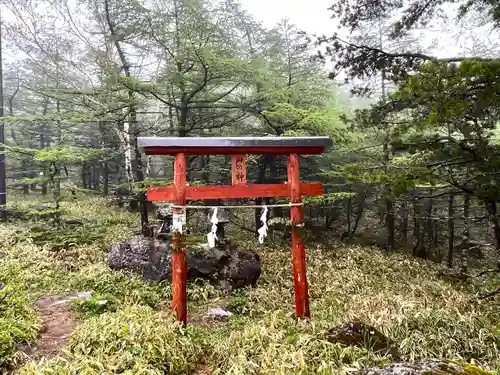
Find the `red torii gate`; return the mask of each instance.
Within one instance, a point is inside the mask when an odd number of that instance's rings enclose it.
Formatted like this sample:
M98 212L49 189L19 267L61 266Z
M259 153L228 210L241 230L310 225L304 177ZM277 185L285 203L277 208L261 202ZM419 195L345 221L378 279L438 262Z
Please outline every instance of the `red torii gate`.
M292 225L292 252L296 313L297 318L310 318L304 242L296 227L303 219L303 208L300 204L302 196L323 195L323 187L321 183L300 183L299 154L321 154L333 144L329 137L196 137L192 138L170 137L138 137L138 146L147 155L174 155L174 185L167 187L157 187L148 189L147 196L148 201L172 201L174 205L174 221L179 220L185 225L186 219L184 208L188 200L270 197L290 197L290 217ZM232 185L200 186L186 186L186 176L187 172L186 155L232 155ZM288 155L288 184L248 184L246 178L246 154L257 154ZM187 299L186 292L187 270L187 258L184 232L175 231L173 235L172 278L173 308L179 321L187 324Z

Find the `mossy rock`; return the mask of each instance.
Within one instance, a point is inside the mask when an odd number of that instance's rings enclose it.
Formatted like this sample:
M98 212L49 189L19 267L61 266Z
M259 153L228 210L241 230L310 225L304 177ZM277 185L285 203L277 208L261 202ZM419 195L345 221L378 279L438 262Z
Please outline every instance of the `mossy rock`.
M390 354L392 358L398 360L400 356L395 348L396 346L393 342L377 329L361 322L352 322L345 325L329 330L325 338L330 342L352 347L368 348L380 355L386 355Z
M383 368L362 369L355 372L348 372L347 374L352 375L356 374L361 375L492 375L492 373L470 364L463 364L454 362L440 361L420 361L422 362L406 363L395 363Z

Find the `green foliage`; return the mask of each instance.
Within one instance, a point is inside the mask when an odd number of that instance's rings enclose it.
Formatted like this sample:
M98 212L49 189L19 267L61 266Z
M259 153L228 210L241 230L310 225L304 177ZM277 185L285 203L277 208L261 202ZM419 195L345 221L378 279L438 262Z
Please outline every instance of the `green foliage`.
M101 242L105 233L101 228L80 226L76 227L49 227L33 226L29 230L20 232L15 235L15 239L21 241L32 240L36 245L43 246L47 246L48 249L52 251L58 251L62 249L68 249L77 246Z
M18 350L18 345L25 342L32 342L36 337L40 324L39 320L26 291L24 289L24 283L22 279L7 275L4 267L0 262L0 371L5 368L11 365L15 365L20 359L16 354Z
M383 365L392 360L391 353L379 353L368 345L351 346L329 340L328 332L349 322L360 321L375 328L391 340L398 349L403 360L418 360L432 358L459 360L475 360L482 365L499 366L497 321L498 305L478 302L471 286L449 284L439 276L442 270L437 265L396 254L386 255L374 249L334 244L320 244L308 239L308 278L310 285L312 320L308 322L297 322L294 317L292 272L288 245L282 248L271 244L259 248L262 264L262 275L258 287L239 290L229 295L224 295L208 284L189 283L188 288L190 316L196 323L183 330L166 312L170 308L171 292L169 283L145 284L138 275L112 271L107 267L101 244L79 244L71 251L61 251L57 256L28 241L13 243L10 239L17 228L14 224L0 228L0 237L6 245L0 268L4 279L17 278L20 292L23 284L30 285L30 295L51 294L70 295L77 291L91 291L94 296L90 301L74 301L70 307L78 313L82 323L72 335L70 345L62 357L27 364L20 370L22 374L72 373L78 368L82 373L106 372L111 374L128 373L190 373L204 364L217 373L249 374L294 373L327 374L351 367ZM133 216L103 209L102 200L94 199L84 202L68 203L68 211L75 217L90 217L108 230L102 241L105 245L131 237L128 221ZM199 317L203 315L209 306L224 306L235 314L228 321L206 325ZM27 309L27 318L37 320L31 305L22 293ZM255 240L242 240L238 242L245 248L255 247ZM107 304L99 306L98 300L108 300Z
M394 160L390 165L380 165L372 166L373 163L361 163L345 164L339 167L339 170L349 182L361 182L365 184L380 184L385 186L384 196L396 199L401 195L409 191L427 178L427 170L421 167L416 167L411 163L406 160L398 159L394 164Z
M403 111L411 121L395 129L399 137L404 137L399 143L411 145L406 149L412 152L427 152L427 160L421 160L421 166L434 165L435 176L468 190L482 200L497 200L498 194L496 175L500 165L497 155L498 147L494 137L498 114L498 103L500 99L496 88L500 77L500 63L496 61L487 62L475 61L464 61L459 64L443 64L436 62L427 63L422 66L420 74L412 75L390 99L398 102L397 111Z
M286 136L327 135L333 137L336 143L342 143L347 141L349 133L340 121L337 115L326 109L317 107L303 108L297 107L290 103L277 103L270 108L264 111L263 113L269 121L275 122L285 129L287 129L284 134Z
M432 352L434 357L441 358L450 358L455 357L468 362L472 359L487 358L495 354L496 348L500 343L500 338L498 331L488 318L486 319L480 316L466 316L441 309L423 311L407 317L394 327L392 334L399 343L399 349L403 355L411 360L415 360ZM433 337L432 341L426 338Z
M78 327L72 335L68 351L68 359L55 359L46 363L41 363L39 367L35 364L26 366L21 373L28 374L71 373L77 370L82 373L104 372L110 374L163 374L167 372L171 374L189 374L200 360L203 353L201 346L192 339L197 336L190 329L184 330L171 314L156 312L148 307L131 305L122 310L115 312L107 312L95 317L91 317Z
M111 294L104 294L100 295L94 295L89 299L76 299L72 301L71 308L78 313L88 317L101 314L105 312L112 312L116 311L117 307L117 302L115 297Z
M352 197L356 195L356 193L352 192L338 192L334 193L327 193L322 196L318 196L304 197L302 201L305 205L312 204L327 204L339 201L341 201L347 198Z
M231 330L225 340L219 340L214 348L213 359L218 367L215 374L260 374L301 372L310 373L329 373L334 368L357 361L360 366L376 362L375 356L365 349L351 348L346 348L320 337L321 332L316 325L297 324L293 316L279 311L267 313L262 319L240 318L232 324Z
M106 152L106 150L85 150L77 148L72 146L64 145L60 145L54 147L37 150L34 156L34 161L45 161L51 163L56 163L74 161L81 161L90 159L102 154Z

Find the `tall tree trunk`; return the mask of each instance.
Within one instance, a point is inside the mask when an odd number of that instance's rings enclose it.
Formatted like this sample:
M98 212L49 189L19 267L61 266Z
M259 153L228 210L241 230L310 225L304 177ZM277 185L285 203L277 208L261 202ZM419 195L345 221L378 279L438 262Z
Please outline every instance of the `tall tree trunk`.
M486 202L486 210L488 215L488 219L493 230L492 236L494 247L496 251L497 257L497 265L500 270L500 224L497 213L497 202L491 200Z
M468 269L468 261L470 242L469 218L470 206L470 195L466 193L464 197L463 212L464 218L464 222L462 234L461 258L461 264L462 262L461 269L462 273L466 274Z
M17 84L15 90L12 95L8 98L8 102L9 114L12 118L14 115L14 100L20 90L20 86L19 71L16 72ZM25 159L23 158L21 161L22 175L23 179L30 178L29 165ZM29 195L30 191L30 184L23 182L22 189L23 187L23 195ZM11 128L11 135L15 145L20 145L16 138L16 134L14 128ZM1 60L0 63L1 65Z
M103 179L103 195L108 197L109 193L109 179L110 175L109 164L109 160L105 155L100 163L101 172ZM99 127L101 138L101 149L106 149L108 144L107 139L107 129L104 122L99 122Z
M101 169L94 161L92 171L93 188L95 191L99 191L100 187L100 169Z
M56 100L56 113L58 118L56 122L57 130L57 136L56 145L59 146L62 141L62 131L61 122L59 118L61 108L60 107L60 100L58 97ZM60 173L60 166L57 166L57 170L58 176L57 174L55 184L56 188L60 196L61 188L61 179L62 175ZM56 90L59 91L59 84L60 86L59 77L59 64L57 64L56 69ZM56 54L56 58L59 63L59 51L57 50Z
M207 184L210 182L209 166L210 164L210 155L204 155L206 156L201 156L201 163L202 167L201 172L201 178L204 183Z
M43 121L40 131L40 148L43 149L50 146L50 140L48 139L48 135L45 134L46 130L46 125ZM48 191L48 183L46 180L49 174L47 162L42 162L43 178L44 180L41 185L42 187L42 192L41 192L43 196L47 195ZM49 99L45 97L43 103L43 110L42 112L43 116L47 115L49 103Z
M394 202L391 195L390 187L386 184L384 188L385 216L385 220L387 232L387 250L390 252L394 251L395 247L395 223ZM389 142L390 142L389 125L386 125L385 132L385 136L383 145L383 149L384 171L387 175L390 161L390 157ZM382 72L382 82L383 92L382 94L385 98L385 76Z
M131 134L130 126L129 122L123 122L123 129L121 133L122 136L121 139L124 150L125 164L125 170L130 190L132 191L132 187L134 182L134 175L133 171L134 169L132 163L132 147L130 134Z
M355 236L358 227L362 217L363 217L364 209L363 205L367 195L366 191L362 192L359 197L359 202L357 208L353 213L354 213L354 221L351 225L351 231L349 236L351 237L351 238Z
M346 231L342 234L342 239L345 239L350 237L351 229L351 223L352 203L352 197L350 194L346 200L345 210L346 212L346 227L347 225ZM349 188L349 192L351 192L351 187L349 184L348 190Z
M387 250L390 252L394 251L395 247L395 223L394 206L394 202L390 199L385 199L386 211L386 216L387 238Z
M415 199L413 202L413 256L416 256L420 238L420 227L418 219L419 210L418 205L418 200Z
M43 167L42 172L42 176L44 180L41 184L41 195L46 196L48 192L48 185L46 181L45 180L47 177L47 170L46 163L42 162ZM40 133L40 147L41 149L45 148L45 136L44 134L45 130L45 126L43 126Z
M401 232L404 246L408 246L408 218L409 212L408 206L406 200L403 200L401 206L401 213L402 219L401 228Z
M133 181L139 183L139 188L143 190L144 184L142 183L144 180L142 160L142 156L138 148L137 139L139 132L137 128L137 110L135 101L134 92L131 88L127 90L129 102L129 116L130 124L129 131L123 133L128 133L128 140L127 144L130 149L130 160L132 155L132 149L135 158L133 167L131 172L134 178ZM104 0L105 16L112 39L121 62L122 68L127 78L131 78L130 65L120 44L121 36L117 34L111 17L111 13L109 5L109 0ZM144 236L150 236L151 232L149 225L147 205L147 201L145 192L141 192L139 195L139 201L141 209L141 231Z
M413 255L425 259L426 257L426 253L424 241L424 236L422 232L422 227L423 221L421 217L421 206L417 199L414 203L414 240Z
M279 182L278 169L278 161L279 163L278 157L274 156L272 156L269 165L270 179L269 183L281 183ZM283 207L275 207L271 209L271 213L270 216L275 217L283 217L284 215ZM271 203L275 203L272 200Z
M103 194L104 196L108 196L109 194L109 168L108 161L103 161L101 165L102 169L103 181Z
M449 196L448 207L448 245L447 264L450 269L453 265L454 240L454 217L453 219L454 213L454 194L450 192Z
M434 244L433 239L433 216L432 218L433 210L433 200L432 198L433 190L431 187L428 192L429 195L427 209L427 215L426 228L427 236L426 257L423 259L427 259L427 255L431 256L432 258Z
M435 207L433 210L433 216L432 225L433 229L432 233L433 245L433 249L436 254L435 258L439 263L443 260L443 255L439 248L439 240L440 226L440 222L437 218L437 210Z
M82 162L81 171L81 180L83 189L88 189L87 173L87 169L88 161L84 161Z

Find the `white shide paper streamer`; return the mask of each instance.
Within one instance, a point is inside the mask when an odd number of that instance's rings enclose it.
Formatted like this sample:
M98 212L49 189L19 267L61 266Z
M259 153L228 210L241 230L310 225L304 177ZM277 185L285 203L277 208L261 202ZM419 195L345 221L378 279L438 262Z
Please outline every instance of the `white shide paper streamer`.
M259 238L258 239L260 244L263 244L265 237L267 237L267 232L268 228L267 223L267 218L268 208L267 206L263 206L263 211L261 215L260 220L261 221L263 225L258 229Z
M217 225L219 221L218 220L218 208L214 206L213 210L213 214L210 221L212 223L211 230L207 235L208 244L210 248L214 248L217 237L216 238Z
M185 217L186 219L185 212L184 212L180 214L173 214L172 223L172 232L179 232L181 235L183 232L183 226L184 226L186 222Z

